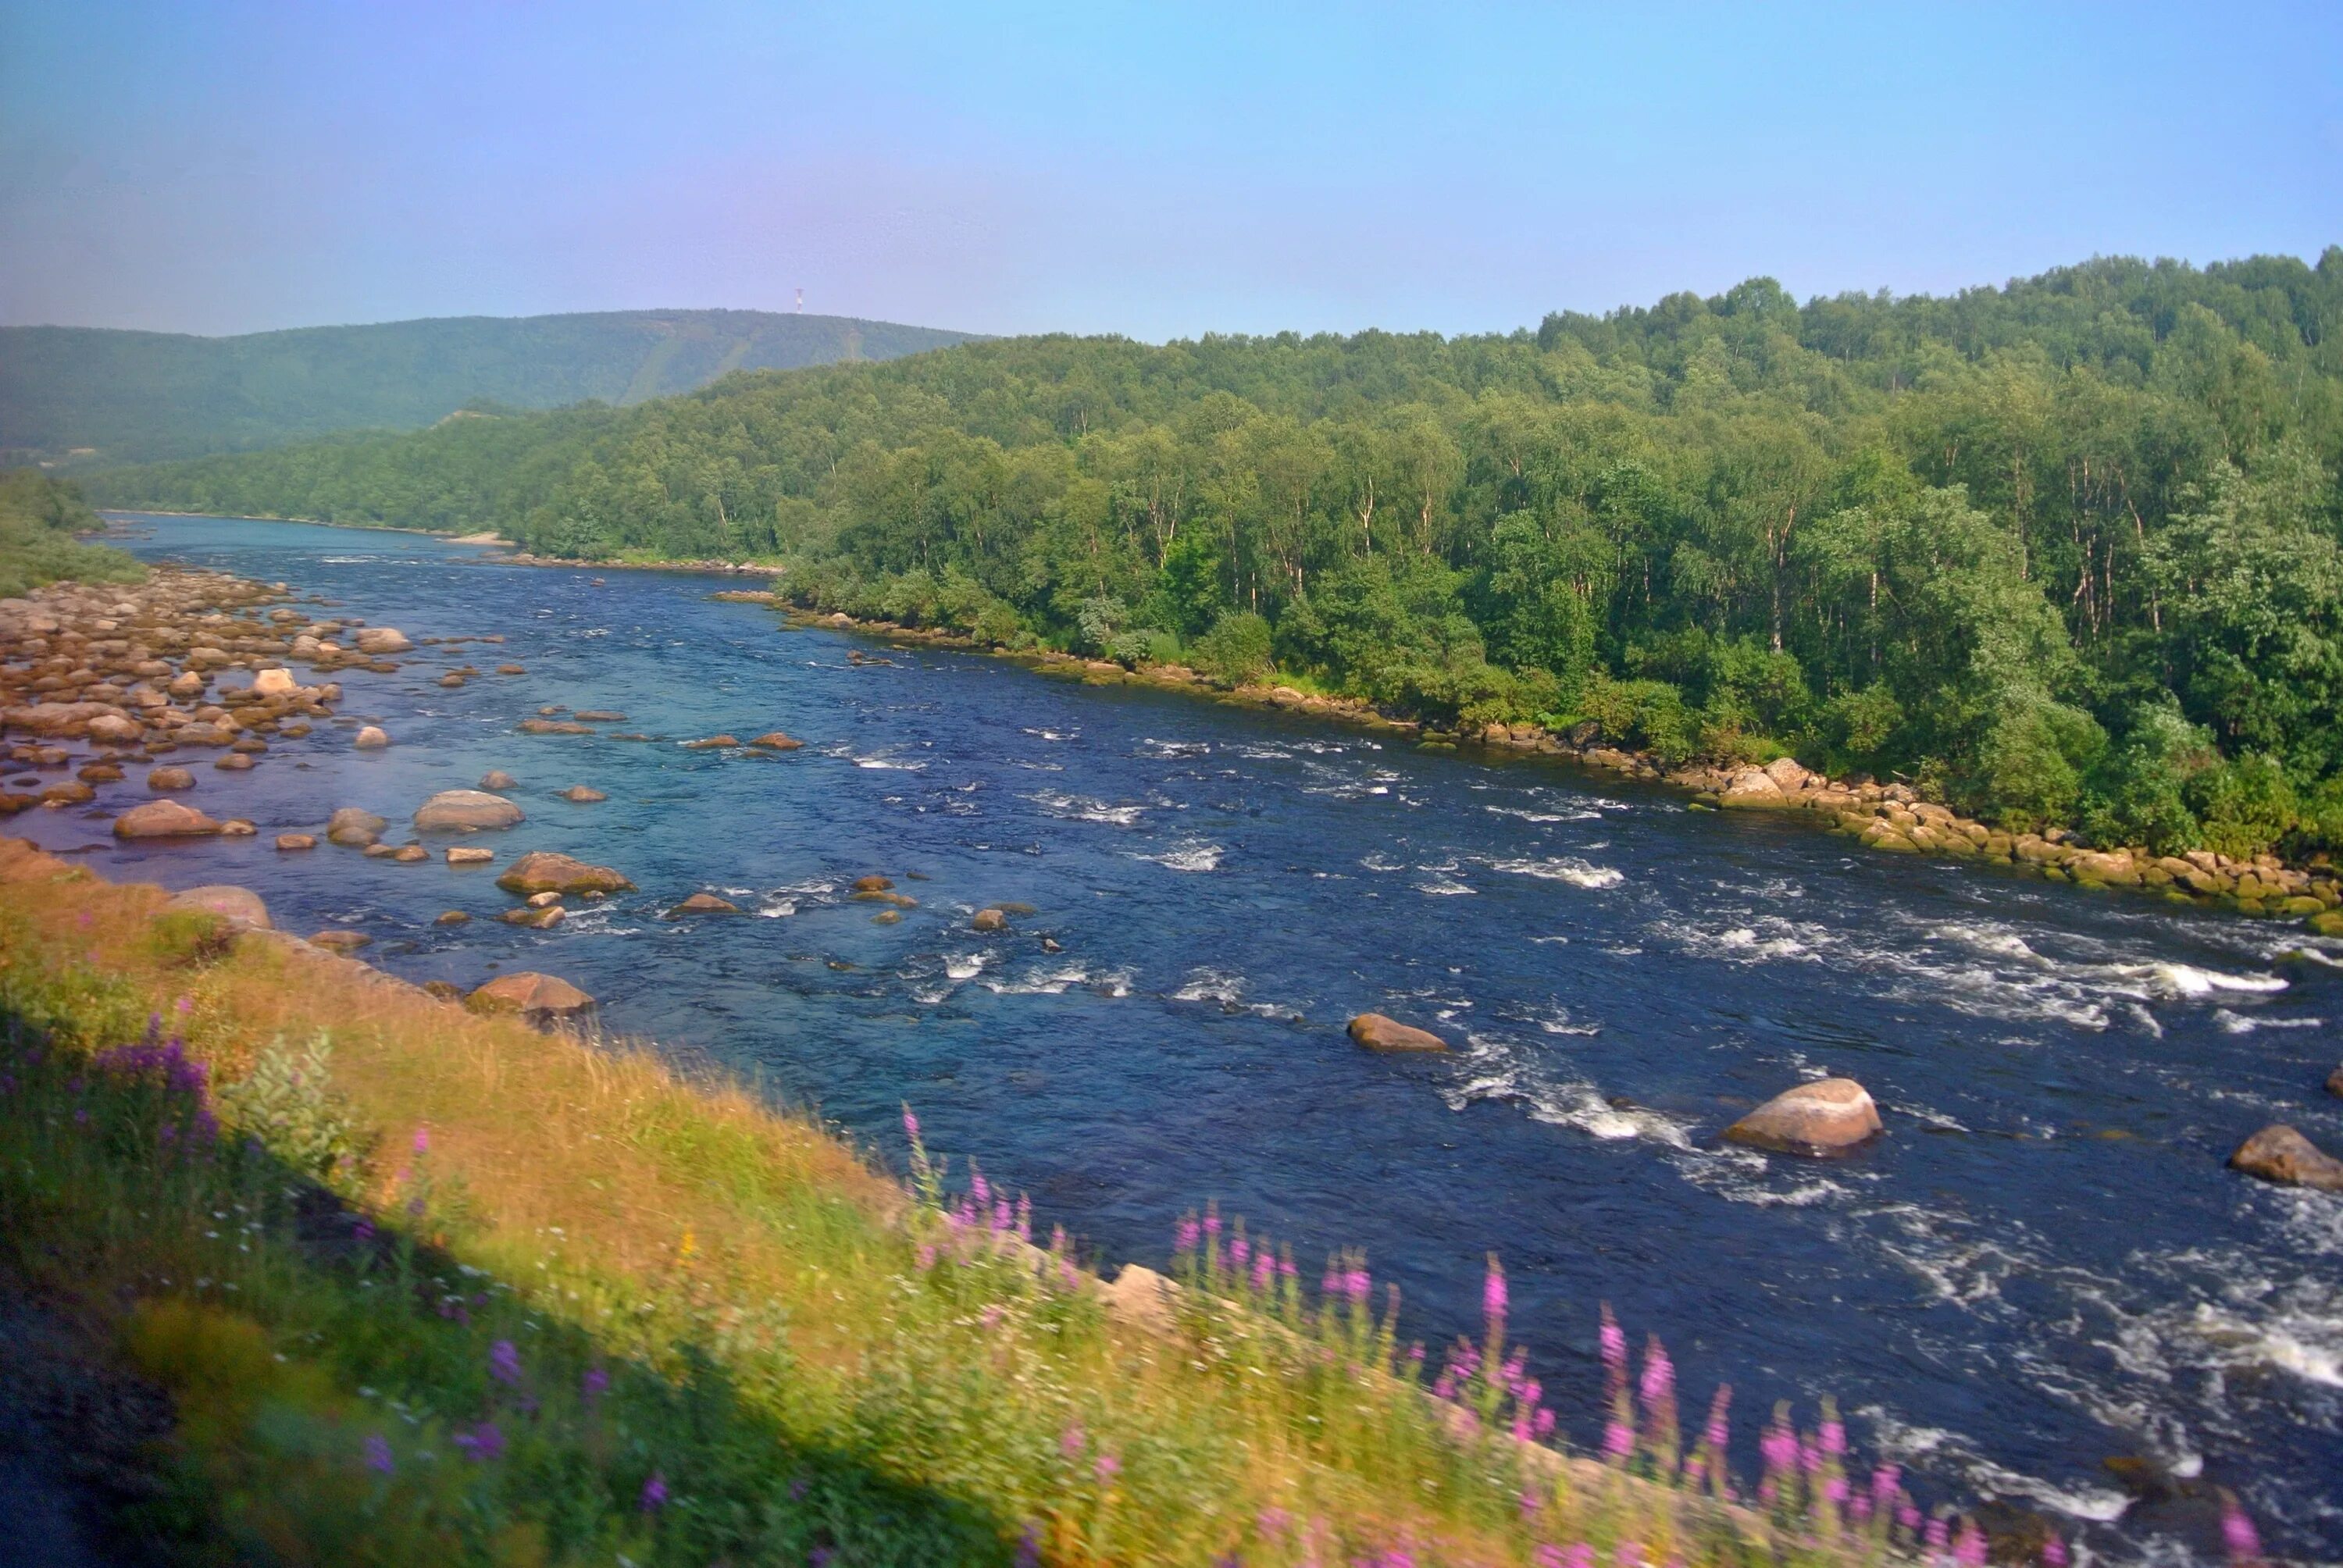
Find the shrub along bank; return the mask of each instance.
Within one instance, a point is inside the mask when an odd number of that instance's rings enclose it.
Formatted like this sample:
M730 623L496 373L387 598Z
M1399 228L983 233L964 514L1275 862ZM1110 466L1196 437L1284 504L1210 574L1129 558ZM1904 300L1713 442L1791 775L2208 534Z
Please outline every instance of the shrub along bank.
M1207 1214L1182 1227L1182 1287L1131 1269L1105 1288L1060 1237L1035 1243L1024 1203L914 1146L911 1185L892 1181L819 1125L629 1050L474 1014L307 944L166 909L160 889L110 885L10 839L0 844L0 1277L69 1311L176 1402L176 1429L133 1532L190 1560L363 1563L1844 1563L1904 1554L1929 1533L1978 1562L1983 1536L1912 1508L1891 1471L1849 1489L1843 1431L1829 1415L1802 1440L1777 1412L1762 1486L1744 1493L1725 1473L1725 1406L1680 1423L1672 1372L1656 1342L1632 1365L1624 1334L1605 1326L1611 1441L1601 1462L1545 1447L1555 1417L1507 1338L1503 1276L1492 1262L1485 1336L1423 1362L1357 1256L1302 1272L1292 1251Z

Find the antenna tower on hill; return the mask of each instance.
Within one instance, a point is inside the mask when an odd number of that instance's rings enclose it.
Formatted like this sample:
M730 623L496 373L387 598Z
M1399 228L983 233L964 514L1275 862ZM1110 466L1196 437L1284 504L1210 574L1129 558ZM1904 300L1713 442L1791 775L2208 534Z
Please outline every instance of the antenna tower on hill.
M804 300L804 291L802 287L798 287L795 291L795 312L802 315Z

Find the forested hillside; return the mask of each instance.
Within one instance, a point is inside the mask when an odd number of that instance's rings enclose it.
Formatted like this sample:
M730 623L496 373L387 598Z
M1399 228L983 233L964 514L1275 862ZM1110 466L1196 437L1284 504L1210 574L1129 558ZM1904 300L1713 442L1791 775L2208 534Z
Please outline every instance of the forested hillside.
M1269 668L1433 717L1583 719L1665 754L1760 755L1789 744L1811 763L1905 776L2009 825L2079 820L2106 839L2230 851L2343 845L2343 246L2315 266L2275 256L2206 267L2107 259L1949 298L1848 296L1798 304L1770 279L1599 317L1560 314L1513 336L1212 338L1156 348L1111 338L985 341L900 363L745 376L641 407L486 421L106 476L102 501L463 528L491 526L553 555L784 558L809 602L1138 659L1181 659L1232 680Z
M11 598L62 578L88 582L127 582L142 579L146 569L127 553L106 547L81 543L74 535L100 528L103 523L76 487L30 469L0 470L0 598Z
M535 411L592 400L621 405L690 390L735 369L790 368L844 360L880 360L963 341L960 333L831 317L722 309L558 315L523 318L462 317L290 330L218 338L93 328L0 327L0 460L111 465L251 449L353 428L417 429L478 404Z

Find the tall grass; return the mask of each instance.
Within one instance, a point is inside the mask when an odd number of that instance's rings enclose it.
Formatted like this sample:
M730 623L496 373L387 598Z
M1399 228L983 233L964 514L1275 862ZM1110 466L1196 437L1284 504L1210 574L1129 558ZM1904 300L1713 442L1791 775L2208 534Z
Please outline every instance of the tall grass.
M294 942L224 936L206 916L157 916L157 890L115 887L0 840L0 1222L15 1266L111 1312L126 1356L179 1399L178 1503L148 1523L182 1542L315 1563L1125 1563L1604 1564L1859 1563L1924 1553L1981 1563L1986 1541L1971 1523L1920 1515L1891 1470L1850 1476L1844 1432L1827 1409L1807 1432L1776 1412L1754 1486L1726 1473L1726 1406L1684 1432L1665 1352L1604 1326L1611 1435L1602 1456L1566 1456L1549 1444L1555 1417L1511 1340L1503 1270L1491 1261L1483 1335L1434 1356L1404 1342L1397 1302L1351 1253L1305 1271L1296 1253L1207 1210L1180 1227L1178 1280L1148 1306L1126 1284L1110 1296L1060 1235L1036 1240L1024 1201L913 1144L909 1186L890 1180L810 1119L778 1113L725 1084L688 1081L651 1054L477 1018Z

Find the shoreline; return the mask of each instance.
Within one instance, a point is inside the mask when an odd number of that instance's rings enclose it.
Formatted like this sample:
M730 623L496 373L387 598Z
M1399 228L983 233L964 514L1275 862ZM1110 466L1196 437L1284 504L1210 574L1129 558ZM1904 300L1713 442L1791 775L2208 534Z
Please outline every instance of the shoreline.
M1222 688L1183 666L1136 667L1044 649L1009 649L985 644L967 635L805 608L775 593L725 590L712 597L773 607L792 626L856 631L899 646L944 648L997 658L1043 674L1095 685L1135 685L1243 708L1302 713L1373 733L1416 738L1419 749L1548 759L1687 793L1687 809L1804 814L1825 830L1878 851L1972 860L2045 879L2154 894L2181 904L2260 918L2296 920L2318 936L2343 937L2343 874L2328 863L2291 868L2270 854L2242 861L2205 850L2161 858L2137 845L2107 849L2077 843L2073 829L2054 826L2038 832L2013 833L1960 815L1904 785L1827 778L1785 756L1762 767L1689 763L1668 769L1649 753L1610 745L1583 726L1567 734L1528 723L1447 729L1382 714L1363 699L1325 697L1272 682Z
M516 548L515 541L506 540L490 529L460 536L399 525L336 521L317 518L182 511L165 508L96 508L110 527L138 517L213 518L227 520L289 523L363 531L385 531L440 539L452 544Z

